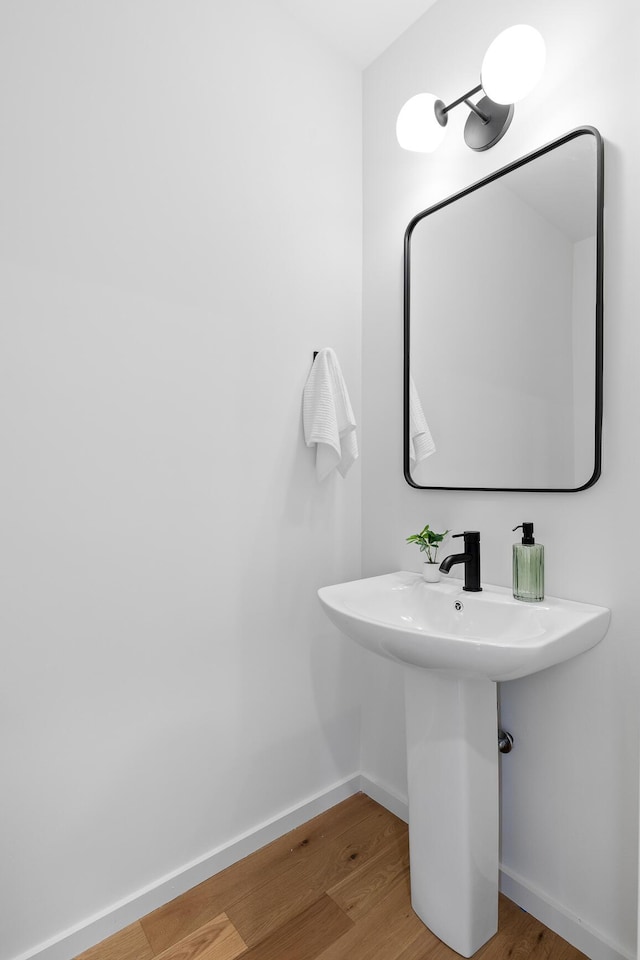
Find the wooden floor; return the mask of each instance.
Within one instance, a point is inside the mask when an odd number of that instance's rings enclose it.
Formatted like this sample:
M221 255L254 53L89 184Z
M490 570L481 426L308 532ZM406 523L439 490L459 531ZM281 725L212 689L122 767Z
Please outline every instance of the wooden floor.
M244 960L457 960L458 955L443 944L418 919L410 907L407 826L364 794L358 794L235 864L79 956L81 960L229 960L242 956ZM585 960L585 956L504 897L500 898L499 932L474 956L479 960Z

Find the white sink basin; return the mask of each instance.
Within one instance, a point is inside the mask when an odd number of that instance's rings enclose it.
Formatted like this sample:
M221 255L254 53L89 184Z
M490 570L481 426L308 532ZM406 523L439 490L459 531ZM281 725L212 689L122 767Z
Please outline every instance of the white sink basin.
M510 589L483 584L482 593L465 592L459 579L431 585L415 573L399 572L319 589L318 594L327 614L340 630L368 650L405 664L405 703L408 777L411 890L413 909L435 935L464 957L472 957L498 930L498 812L497 683L541 671L585 652L600 641L608 628L610 614L607 608L552 598L530 604L513 599ZM514 731L516 751L519 731Z
M549 597L538 603L527 603L513 599L511 589L484 584L481 593L464 592L460 580L429 584L415 573L398 572L322 588L317 592L327 613L338 628L365 648L388 658L450 676L501 681L523 677L572 658L596 645L607 632L611 612L607 608Z

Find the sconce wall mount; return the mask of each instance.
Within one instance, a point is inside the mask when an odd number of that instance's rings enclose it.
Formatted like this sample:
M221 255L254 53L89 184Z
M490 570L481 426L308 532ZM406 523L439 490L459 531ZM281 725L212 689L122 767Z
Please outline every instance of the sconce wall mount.
M514 109L513 104L498 104L485 95L477 103L473 103L469 98L483 90L482 84L480 84L447 106L440 100L435 100L434 109L436 119L441 126L446 126L448 119L448 113L457 106L463 103L469 108L470 112L465 125L464 132L465 144L475 151L483 151L489 149L504 136L512 120Z

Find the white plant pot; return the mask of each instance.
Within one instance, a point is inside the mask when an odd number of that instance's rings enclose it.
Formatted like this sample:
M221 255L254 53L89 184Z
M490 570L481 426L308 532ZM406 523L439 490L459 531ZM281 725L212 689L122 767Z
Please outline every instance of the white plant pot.
M440 581L441 577L438 562L423 562L423 579L427 582L434 583Z

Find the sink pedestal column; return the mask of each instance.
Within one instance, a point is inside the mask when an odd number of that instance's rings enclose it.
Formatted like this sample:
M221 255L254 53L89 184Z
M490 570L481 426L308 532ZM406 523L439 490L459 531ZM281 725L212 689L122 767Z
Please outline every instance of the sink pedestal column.
M411 893L413 909L430 930L460 955L470 957L497 932L498 906L498 797L497 686L493 681L455 679L412 666L405 669Z

